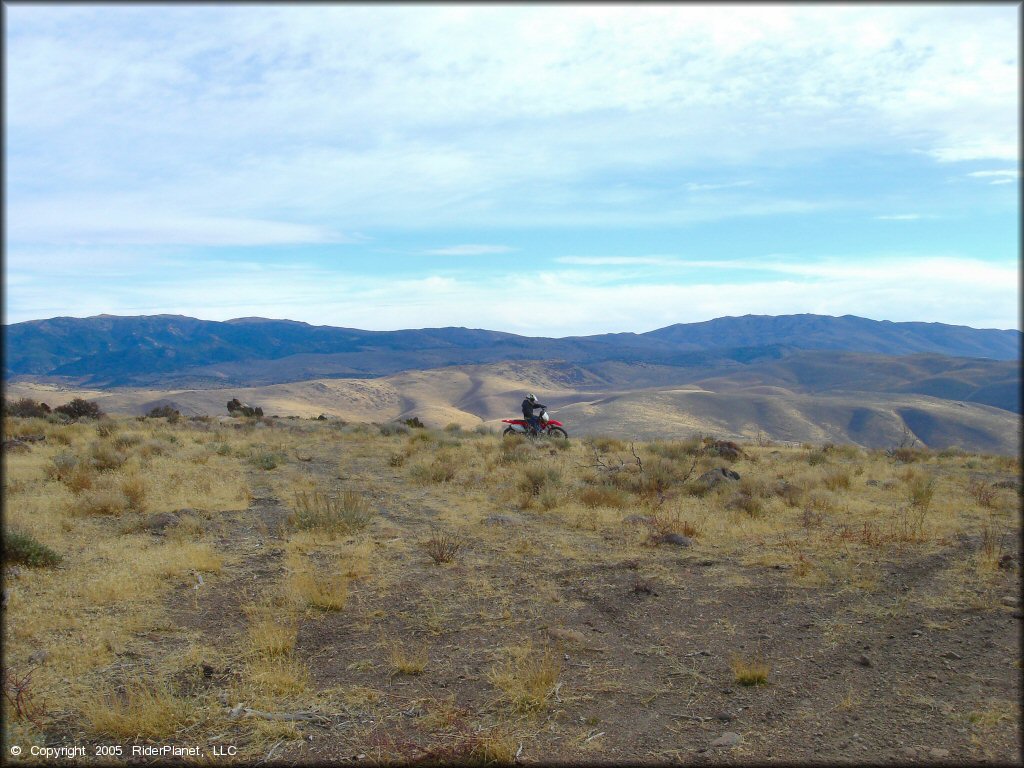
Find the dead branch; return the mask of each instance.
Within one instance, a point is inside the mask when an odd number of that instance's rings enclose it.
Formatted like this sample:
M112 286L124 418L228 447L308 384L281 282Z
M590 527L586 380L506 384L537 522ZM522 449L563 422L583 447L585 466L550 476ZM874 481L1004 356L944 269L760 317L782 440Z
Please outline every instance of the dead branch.
M276 721L315 721L324 722L330 720L326 716L313 712L278 713L266 712L249 708L243 708L243 713L247 716Z
M641 459L637 453L634 446L634 442L630 442L630 448L631 452L635 459L640 472L643 473L643 468Z

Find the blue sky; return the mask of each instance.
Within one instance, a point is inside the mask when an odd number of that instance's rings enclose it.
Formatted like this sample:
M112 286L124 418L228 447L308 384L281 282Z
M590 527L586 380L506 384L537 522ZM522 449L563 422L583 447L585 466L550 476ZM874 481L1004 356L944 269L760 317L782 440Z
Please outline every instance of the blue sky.
M65 315L176 313L215 320L258 315L369 329L463 326L547 336L648 330L727 315L811 313L1019 329L1019 8L1015 5L415 5L39 5L5 4L6 91L5 323Z

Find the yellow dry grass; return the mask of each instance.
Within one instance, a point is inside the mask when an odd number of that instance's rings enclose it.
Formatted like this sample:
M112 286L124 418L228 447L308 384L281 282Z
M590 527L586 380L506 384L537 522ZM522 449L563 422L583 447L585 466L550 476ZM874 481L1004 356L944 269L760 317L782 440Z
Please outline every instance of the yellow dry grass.
M694 445L600 440L561 447L451 429L384 433L375 426L298 423L286 427L122 420L100 433L94 425L8 422L13 429L49 437L26 453L5 455L6 526L29 534L65 557L60 569L26 569L12 582L4 637L9 663L24 670L33 651L45 647L49 659L35 671L37 698L45 712L77 711L91 738L162 739L183 731L210 736L225 714L213 691L225 691L230 701L277 712L342 704L370 719L381 715L396 690L433 680L441 668L477 678L499 704L466 752L482 759L513 758L519 744L501 724L563 707L573 698L563 654L572 655L573 685L628 685L630 681L598 680L576 656L603 652L586 630L558 626L548 609L572 617L585 603L565 583L577 570L595 585L604 569L637 563L635 581L686 590L685 566L709 557L708 581L733 590L756 583L750 568L774 568L804 595L820 590L852 596L856 616L897 615L900 606L872 602L887 565L947 548L962 535L981 543L940 575L944 594L920 599L1001 611L1002 557L1019 534L1018 497L993 479L1020 471L999 457L926 453L907 466L876 452L746 444L738 462L702 455L685 483ZM301 639L340 619L347 634L367 639L339 669L377 683L323 684ZM298 740L303 727L248 719L233 726L250 741L248 757L261 758L280 738ZM446 636L470 627L499 634L505 647L462 658ZM170 617L183 607L225 615L229 629L215 638L176 625ZM437 568L421 547L433 531L443 531L463 543L452 563ZM736 656L731 670L737 683L761 684L776 674L762 657ZM742 475L742 482L704 491L693 481L714 466L727 466ZM359 525L297 525L296 509L339 520L349 505ZM655 534L682 533L694 541L669 564ZM204 662L233 673L206 688L188 688ZM995 705L977 710L973 725L979 733L1006 724ZM163 512L176 512L177 525L153 534L146 521ZM208 595L230 580L239 596L210 607ZM281 500L278 516L258 517L252 498ZM140 670L136 685L124 684L125 663ZM737 637L724 620L713 629L732 643ZM600 754L600 738L579 744L585 754ZM270 469L251 459L269 455L284 457ZM454 727L451 714L435 713L437 728ZM383 626L399 626L403 635L379 639ZM553 646L505 640L545 636ZM839 643L844 631L838 624L827 629ZM413 608L394 608L411 593ZM315 652L331 656L329 640Z

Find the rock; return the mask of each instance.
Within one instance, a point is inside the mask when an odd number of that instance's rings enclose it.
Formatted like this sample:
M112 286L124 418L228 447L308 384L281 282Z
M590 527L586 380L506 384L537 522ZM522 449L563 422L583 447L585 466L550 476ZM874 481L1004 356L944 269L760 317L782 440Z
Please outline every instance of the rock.
M163 512L150 516L143 524L144 528L157 535L162 535L166 528L176 526L181 522L175 513Z
M857 658L856 662L858 665L866 667L872 667L872 662L866 655L862 654Z
M659 542L684 547L688 547L692 545L692 539L681 534L675 533L668 533L660 537Z
M14 438L10 439L4 440L2 445L4 452L15 453L27 453L31 451L30 445L18 439Z
M714 717L714 719L723 722L730 722L734 720L735 716L728 712L718 712Z
M1012 570L1015 566L1015 560L1013 555L1007 553L1002 556L998 562L998 568L1005 570Z
M1016 607L1019 603L1019 599L1015 596L1006 596L1001 599L1001 604L1005 606L1012 607Z
M625 524L637 525L644 524L650 525L652 521L650 517L638 514L632 514L622 519L622 523Z
M740 475L736 472L732 470L724 468L717 468L704 473L696 480L709 488L711 488L723 482L731 483L740 480Z
M915 758L917 755L917 749L912 746L904 746L902 751L905 756L909 758Z
M945 653L941 654L941 658L955 660L962 660L963 657L955 652L950 651Z
M711 454L717 455L728 460L735 460L744 455L741 447L734 442L721 440L717 440L706 446L706 451Z
M45 663L50 657L50 653L44 649L38 649L29 655L29 664L38 665Z
M935 759L941 759L948 758L951 752L947 749L934 747L929 750L929 756Z
M725 732L718 738L711 742L711 747L733 747L738 745L742 742L742 738L739 734L732 732Z
M500 514L496 514L487 517L482 521L486 525L493 526L497 525L499 526L514 525L518 523L518 520L508 515Z
M880 485L879 481L875 479L869 479L866 481L866 485L869 486L876 487Z

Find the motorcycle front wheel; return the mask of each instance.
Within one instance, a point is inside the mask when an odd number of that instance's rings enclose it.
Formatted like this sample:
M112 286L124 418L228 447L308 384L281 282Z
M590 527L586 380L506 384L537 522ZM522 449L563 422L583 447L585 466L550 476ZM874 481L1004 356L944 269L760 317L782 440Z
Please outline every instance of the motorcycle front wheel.
M551 427L548 431L549 437L553 439L559 439L559 440L568 438L567 432L563 429L558 427Z

